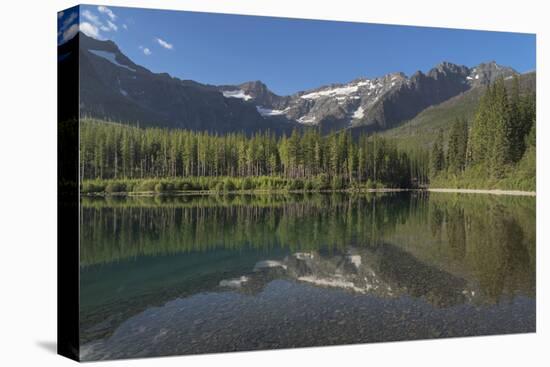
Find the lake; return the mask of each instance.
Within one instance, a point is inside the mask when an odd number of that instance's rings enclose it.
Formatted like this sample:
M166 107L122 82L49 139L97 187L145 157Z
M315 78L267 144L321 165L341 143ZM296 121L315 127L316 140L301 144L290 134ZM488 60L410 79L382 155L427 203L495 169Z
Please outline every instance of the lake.
M90 360L315 346L464 336L535 332L536 315L535 198L466 194L406 192L382 194L361 194L213 195L81 198L81 236L80 319L81 359Z

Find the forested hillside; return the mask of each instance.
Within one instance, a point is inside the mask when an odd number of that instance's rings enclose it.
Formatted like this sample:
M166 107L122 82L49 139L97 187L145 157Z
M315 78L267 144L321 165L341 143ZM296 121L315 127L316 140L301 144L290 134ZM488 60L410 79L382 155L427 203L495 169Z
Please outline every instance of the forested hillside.
M438 105L426 109L420 113L414 118L396 128L381 132L381 135L395 140L399 147L407 149L430 148L434 140L435 142L441 128L446 139L451 128L456 119L464 119L469 122L473 121L479 102L486 89L485 85L471 89ZM535 93L536 85L536 73L533 72L519 75L519 89L521 95L529 95ZM504 83L509 93L510 93L514 84L514 78L504 79Z
M427 180L428 170L428 157L425 153L418 156L401 152L389 139L363 136L354 140L349 132L324 137L317 129L296 130L288 136L279 137L270 133L259 133L250 137L239 133L222 135L174 129L139 128L92 120L82 120L81 125L81 179L86 180L128 180L167 179L168 189L197 189L206 190L215 188L218 184L237 189L267 188L314 189L340 189L352 187L374 187L377 183L386 187L406 188ZM101 191L102 187L95 187L88 185L85 191ZM116 191L130 191L128 187L117 187ZM197 180L197 176L210 179ZM245 182L246 187L239 187Z
M508 92L503 79L498 80L487 89L481 98L471 124L463 119L457 119L449 131L446 147L442 129L432 145L431 155L431 186L485 188L496 187L534 190L536 178L536 110L534 93L520 94L520 81L515 77Z

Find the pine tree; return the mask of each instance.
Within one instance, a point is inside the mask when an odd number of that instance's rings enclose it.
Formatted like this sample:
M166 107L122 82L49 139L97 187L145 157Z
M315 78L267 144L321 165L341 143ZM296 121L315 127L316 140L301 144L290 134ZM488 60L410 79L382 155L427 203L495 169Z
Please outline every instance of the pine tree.
M440 130L437 138L432 147L431 158L431 172L432 176L435 176L445 169L445 156L443 147L442 143L444 138L443 135L443 130Z
M489 121L491 117L491 106L493 102L493 88L490 84L481 98L475 114L470 133L469 144L469 163L473 165L482 164L485 162L488 155L489 147L489 142L491 138L491 134L489 126Z
M449 172L453 174L459 174L465 169L466 161L466 153L468 141L468 127L466 119L456 119L449 134L447 153L447 163Z
M536 118L536 99L534 93L524 95L520 98L519 115L520 115L519 130L519 135L524 138L521 140L524 144L524 152L526 148L525 143L525 139L530 133L535 122Z
M510 127L508 140L511 144L510 149L510 158L512 162L517 162L521 157L525 149L524 141L525 133L523 130L523 125L521 109L521 101L519 87L519 77L514 74L509 102L509 109Z
M491 173L492 177L497 178L503 177L505 171L506 165L511 162L512 143L510 139L512 127L511 122L506 89L505 88L503 79L499 78L495 83L494 88L493 102L491 106L491 117L490 122L493 134L490 142L492 141L489 159Z
M347 155L347 172L350 183L353 182L354 178L355 167L357 163L356 153L355 150L355 146L352 144L348 144Z

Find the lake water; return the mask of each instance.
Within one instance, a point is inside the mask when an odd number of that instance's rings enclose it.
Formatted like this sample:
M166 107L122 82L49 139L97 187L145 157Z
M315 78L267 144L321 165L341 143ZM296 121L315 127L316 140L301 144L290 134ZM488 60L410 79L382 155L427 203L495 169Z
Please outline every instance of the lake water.
M484 195L413 192L369 195L338 194L201 196L118 198L82 198L81 221L81 298L80 313L81 359L89 360L235 351L526 332L535 332L535 199L530 197L504 197Z

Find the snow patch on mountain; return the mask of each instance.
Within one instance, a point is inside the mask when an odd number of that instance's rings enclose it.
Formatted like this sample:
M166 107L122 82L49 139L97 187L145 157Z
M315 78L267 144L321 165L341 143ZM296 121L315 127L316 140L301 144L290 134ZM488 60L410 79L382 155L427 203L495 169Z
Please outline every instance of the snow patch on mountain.
M297 121L303 124L315 124L316 122L316 121L315 117L305 115L301 117L297 120Z
M358 87L366 86L370 86L372 89L372 84L370 80L363 80L365 81L360 81L355 84Z
M242 90L240 89L236 89L238 90L231 90L223 91L222 93L224 97L229 98L238 98L247 101L253 98L253 97L247 94Z
M100 50L87 50L91 53L108 61L115 65L129 70L133 72L137 71L136 70L126 65L121 64L116 60L116 56L114 53L106 51Z
M360 119L364 117L364 110L362 106L360 106L355 111L352 116L353 119Z
M301 95L300 98L305 99L317 99L323 97L349 96L357 92L362 87L369 87L370 90L377 87L369 80L362 80L357 82L335 87L325 89Z
M280 110L265 108L261 106L256 106L257 111L263 116L271 116L284 115L288 110L288 108L284 109L285 110Z

